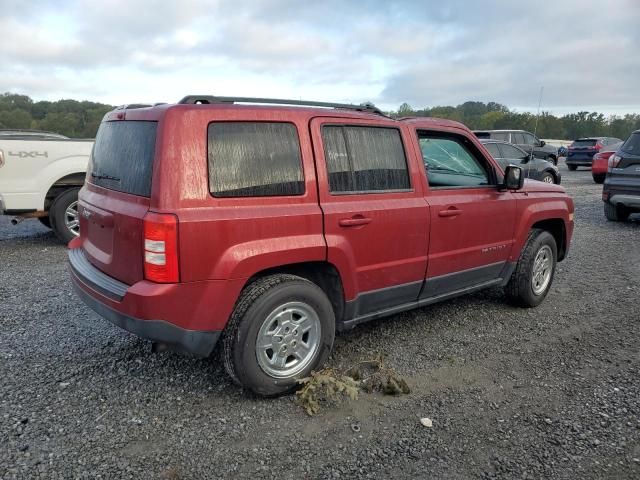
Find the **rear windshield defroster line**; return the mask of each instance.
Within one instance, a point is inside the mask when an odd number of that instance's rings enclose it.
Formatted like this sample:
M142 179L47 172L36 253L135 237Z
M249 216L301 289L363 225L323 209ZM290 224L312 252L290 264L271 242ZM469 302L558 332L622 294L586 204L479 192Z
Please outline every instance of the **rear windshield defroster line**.
M157 122L151 121L114 121L102 123L98 131L89 164L89 181L94 184L108 189L146 197L150 197L152 172L156 141Z

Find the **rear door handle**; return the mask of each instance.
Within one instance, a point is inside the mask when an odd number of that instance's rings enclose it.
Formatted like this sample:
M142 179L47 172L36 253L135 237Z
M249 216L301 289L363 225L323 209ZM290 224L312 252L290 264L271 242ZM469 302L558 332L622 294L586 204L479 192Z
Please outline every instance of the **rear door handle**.
M355 216L351 218L339 220L339 225L343 227L347 227L362 226L371 223L372 219L367 217L359 216Z
M441 217L453 217L462 214L462 210L459 209L455 207L449 207L448 209L439 211L438 215Z

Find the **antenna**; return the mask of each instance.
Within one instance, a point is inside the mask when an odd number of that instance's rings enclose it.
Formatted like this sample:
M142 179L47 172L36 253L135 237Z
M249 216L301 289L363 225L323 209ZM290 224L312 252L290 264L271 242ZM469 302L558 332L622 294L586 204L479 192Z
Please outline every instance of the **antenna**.
M537 139L537 129L540 113L542 101L543 96L544 86L541 86L540 91L539 98L538 107L535 124L534 127L534 135ZM533 158L534 146L533 144L530 152L528 169L529 171L531 167L531 162ZM527 176L528 177L529 176L529 172L528 170Z

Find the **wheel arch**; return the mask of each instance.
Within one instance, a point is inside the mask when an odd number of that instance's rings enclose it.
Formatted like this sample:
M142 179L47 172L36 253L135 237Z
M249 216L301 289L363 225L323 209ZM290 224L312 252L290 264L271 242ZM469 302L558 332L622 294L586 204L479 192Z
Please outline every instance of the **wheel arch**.
M537 228L549 232L555 239L557 247L558 261L562 261L566 255L566 228L563 220L559 218L552 219L547 219L539 221L533 224L531 228L533 229Z
M69 188L82 187L85 181L86 172L74 172L66 175L53 182L46 192L43 201L45 211L48 211L56 197Z
M294 263L265 269L256 273L249 278L243 287L243 289L260 278L275 274L292 274L306 279L315 284L322 289L329 299L333 307L336 321L337 322L341 321L344 315L345 305L345 300L343 284L340 274L337 268L329 262L323 261L310 261L312 262Z

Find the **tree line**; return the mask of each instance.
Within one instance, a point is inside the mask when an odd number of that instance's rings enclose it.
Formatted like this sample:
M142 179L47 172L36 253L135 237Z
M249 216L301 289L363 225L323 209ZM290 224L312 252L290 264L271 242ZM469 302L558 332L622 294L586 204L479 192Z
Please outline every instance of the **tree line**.
M624 140L635 130L640 129L640 114L627 114L623 116L609 116L596 112L581 111L558 117L543 111L539 116L528 112L516 112L499 103L493 102L486 103L474 101L469 101L457 106L439 106L414 110L408 103L403 103L396 112L390 112L393 117L414 116L427 116L443 118L459 121L472 129L518 129L534 132L541 138L572 140L578 138L588 136L607 136L619 138Z
M602 113L582 111L558 117L548 112L542 112L539 117L532 113L513 111L500 103L469 101L457 106L438 106L430 108L414 109L406 103L401 104L397 111L387 113L393 117L414 116L430 116L455 120L463 123L473 129L520 129L535 132L540 138L563 139L573 139L586 136L609 136L626 139L632 131L640 129L640 114L627 114L623 116L606 116ZM29 96L10 93L0 94L0 128L9 129L34 129L50 131L75 138L94 138L104 114L115 107L100 103L65 99L56 101L33 101Z

